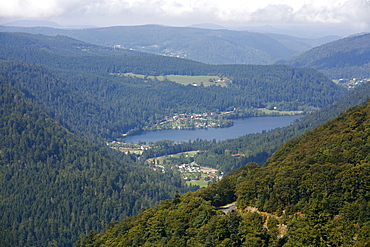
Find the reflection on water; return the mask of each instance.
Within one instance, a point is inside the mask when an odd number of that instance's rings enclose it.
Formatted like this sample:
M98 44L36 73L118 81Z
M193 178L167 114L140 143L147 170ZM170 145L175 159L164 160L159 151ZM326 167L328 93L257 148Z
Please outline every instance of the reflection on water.
M257 133L261 132L265 130L270 130L278 127L282 127L290 125L295 119L302 117L302 115L295 115L293 116L286 116L264 117L252 117L248 118L238 119L234 121L234 126L226 128L219 128L197 129L191 130L183 129L181 130L177 129L150 131L144 133L140 135L136 135L125 137L125 142L132 142L136 143L139 141L151 142L155 142L161 140L186 141L199 139L212 140L214 139L219 140L226 140L226 139L239 137L243 135L253 133Z

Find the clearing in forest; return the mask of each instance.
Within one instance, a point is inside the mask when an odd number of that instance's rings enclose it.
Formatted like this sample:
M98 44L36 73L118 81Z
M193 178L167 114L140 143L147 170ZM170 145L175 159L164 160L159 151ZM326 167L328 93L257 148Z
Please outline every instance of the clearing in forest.
M128 73L119 73L113 75L124 76L128 76L141 78L146 79L157 80L162 81L167 80L175 82L184 85L202 86L207 87L213 85L218 85L222 87L226 87L228 84L232 82L230 79L213 75L207 75L209 76L203 75L198 76L182 75L170 75L152 76L148 76L140 74Z

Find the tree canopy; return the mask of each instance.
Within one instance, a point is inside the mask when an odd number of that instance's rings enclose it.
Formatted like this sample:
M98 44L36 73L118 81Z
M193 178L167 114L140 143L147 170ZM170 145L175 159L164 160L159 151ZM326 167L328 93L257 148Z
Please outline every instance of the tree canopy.
M370 171L369 154L370 102L363 106L355 107L309 132L303 136L293 139L278 149L263 167L250 163L236 170L220 181L200 190L177 196L120 223L113 224L103 233L92 232L79 242L78 246L171 246L175 243L181 246L366 246L369 242ZM220 207L236 201L237 209L224 214Z

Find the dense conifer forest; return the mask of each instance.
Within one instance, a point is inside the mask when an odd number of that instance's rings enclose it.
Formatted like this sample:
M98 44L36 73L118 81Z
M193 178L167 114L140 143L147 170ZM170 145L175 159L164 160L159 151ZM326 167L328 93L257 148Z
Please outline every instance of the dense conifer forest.
M211 65L173 57L168 57L122 49L109 48L90 44L63 36L49 36L20 33L0 33L0 185L0 246L72 246L80 239L79 246L177 246L364 246L369 239L368 156L368 104L350 111L301 137L294 139L281 148L265 163L268 158L285 142L310 130L342 113L352 106L365 104L370 94L370 86L366 84L351 91L334 83L324 75L311 68L296 68L285 65ZM293 111L302 110L306 116L288 127L220 142L201 140L183 143L163 141L140 155L132 153L123 154L106 146L108 141L121 140L125 134L139 133L147 126L159 123L166 117L176 113L217 112L239 110L235 117L256 115L256 109L266 108ZM223 170L229 176L196 192L197 186L188 186L178 173L171 169L153 170L144 162L148 158L177 153L191 150L199 150L194 159L198 164ZM155 77L167 75L196 76L200 75L215 76L228 79L225 85L184 85L167 79L159 80ZM225 215L218 207L237 202L237 209ZM141 75L130 76L123 73Z
M114 50L87 44L64 37L51 37L39 35L1 33L3 42L0 46L1 59L22 61L25 63L15 62L3 62L1 71L13 80L17 87L33 96L38 105L42 105L46 112L73 131L91 139L112 139L120 137L122 134L141 131L143 127L163 120L164 116L175 113L214 112L226 111L237 108L242 110L276 105L282 110L299 110L308 111L321 108L337 100L345 94L346 90L314 70L305 68L297 69L283 65L260 66L252 65L209 65L178 58L119 51L113 56ZM127 72L149 75L216 75L229 78L233 81L226 87L215 86L205 87L186 86L166 80L162 81L127 76L123 77L115 74ZM81 50L89 50L88 55L84 54Z
M146 210L135 217L131 217L119 223L112 223L104 233L92 232L80 242L78 246L230 246L367 246L370 242L370 218L369 209L370 185L369 181L370 169L368 150L369 152L370 102L363 106L353 108L333 120L327 122L304 135L293 139L285 144L261 167L254 163L250 163L236 170L219 182L210 185L209 187L164 201L159 206ZM237 209L224 213L221 206L236 202Z
M168 171L165 174L151 170L147 167L135 162L135 158L107 148L97 146L73 134L32 104L29 99L10 84L7 78L1 77L1 93L0 98L1 116L0 168L1 180L0 193L2 198L0 202L1 222L1 243L5 246L69 246L80 237L93 229L100 231L110 222L116 220L121 220L130 215L135 215L143 208L152 206L162 200L173 196L176 191L182 192L190 190L180 178Z

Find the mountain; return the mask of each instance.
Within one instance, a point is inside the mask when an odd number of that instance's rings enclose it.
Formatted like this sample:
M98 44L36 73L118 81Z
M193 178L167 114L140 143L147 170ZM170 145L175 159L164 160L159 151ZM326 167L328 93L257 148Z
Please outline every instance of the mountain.
M34 97L34 101L50 115L70 130L91 139L96 138L103 140L121 138L124 133L138 131L151 124L159 123L167 116L175 113L194 112L215 112L228 111L236 108L240 110L240 116L250 116L254 114L251 109L272 106L278 107L282 110L310 110L324 107L345 95L345 90L314 70L305 68L297 69L283 65L209 65L184 59L139 53L125 50L118 50L92 45L63 36L52 37L48 36L16 33L1 33L0 58L4 60L23 61L21 62L3 62L1 69L2 73L15 81L16 85ZM177 75L185 76L191 82L193 76L227 77L230 82L223 87L215 83L211 87L184 85L167 80L158 80L156 76ZM143 78L132 76L128 76L123 73L141 74ZM27 63L39 65L34 66Z
M252 163L229 175L225 180L193 194L178 195L194 188L186 187L178 176L169 170L164 173L151 170L134 154L123 154L92 143L83 137L102 144L127 132L138 130L149 124L161 122L164 116L179 112L199 112L231 110L235 108L248 109L278 105L282 108L311 110L323 107L344 96L345 90L312 69L291 67L284 65L257 66L245 65L209 65L189 60L134 52L129 50L101 47L63 36L49 36L13 33L1 33L0 46L0 127L0 184L0 246L71 246L75 240L92 230L99 232L110 222L121 221L130 215L136 215L144 208L154 206L162 199L169 199L157 207L164 209L155 219L150 216L157 211L151 209L122 223L111 223L108 227L117 236L123 235L140 220L140 224L131 231L123 244L134 246L147 241L146 246L152 246L159 241L170 246L188 241L189 245L212 245L222 241L225 247L248 241L250 246L266 245L269 241L294 243L294 237L309 230L310 222L317 220L314 213L318 211L322 221L320 233L335 226L340 240L346 241L350 231L357 233L354 238L359 244L365 241L368 232L367 187L355 184L351 174L355 174L367 184L366 165L363 178L360 170L350 170L349 175L340 180L343 174L334 174L341 169L350 169L349 165L341 164L337 170L330 166L331 158L316 156L312 160L304 157L303 161L312 166L312 177L325 182L321 188L319 182L310 180L303 185L288 180L287 191L298 184L304 193L291 198L284 193L284 184L271 179L275 173L292 174L283 167L274 170L276 158L269 160L272 173ZM361 147L359 135L342 124L335 127L333 123L327 128L345 132L340 144L347 144L334 154L355 168L358 157L367 165L368 159ZM232 81L223 86L187 86L168 80L158 80L159 76L172 75L202 75L226 77ZM237 204L258 206L265 213L232 213L225 218L216 207L239 199ZM304 218L279 218L285 208L287 213L297 210L313 217L306 225ZM114 245L116 240L92 232L81 244L106 240ZM345 119L356 128L363 128L362 119L352 112ZM338 194L311 193L307 184L319 189L333 189ZM283 228L276 225L289 223L293 231L283 234ZM274 192L271 197L285 199L273 203L264 189ZM314 170L321 161L325 162L324 171ZM337 179L332 187L326 180L326 176ZM330 218L333 214L345 216L343 221ZM123 75L127 72L141 74L143 78ZM252 191L250 185L269 181ZM357 150L346 140L352 140L347 132L353 136ZM258 191L257 200L245 192ZM344 205L335 201L336 196L345 201ZM263 231L264 224L275 233ZM303 170L295 160L298 174ZM309 148L324 148L315 143ZM317 195L316 205L309 201ZM287 237L277 238L276 231ZM366 139L368 132L365 125L363 132ZM323 149L325 155L331 155L330 150ZM191 213L193 218L188 221L185 216ZM328 212L321 211L320 207L328 207ZM272 216L267 224L263 217ZM331 206L327 206L322 198L327 199ZM316 124L314 119L304 124ZM367 109L357 108L360 114ZM331 138L327 130L323 136ZM332 144L325 141L326 148ZM342 181L349 182L345 188ZM333 174L326 174L326 168ZM153 219L148 224L145 219ZM221 153L227 150L217 149Z
M48 53L57 55L74 57L79 56L119 56L148 55L148 54L141 52L132 51L123 49L117 49L105 47L100 46L91 44L81 41L64 36L59 35L55 36L50 36L38 35L23 33L0 33L0 46L11 48L10 47L24 48L27 50L37 50Z
M100 28L77 29L73 30L35 27L31 28L2 26L0 30L4 32L25 32L48 35L63 35L94 44L113 47L118 45L124 48L153 53L162 55L186 58L204 63L215 64L271 64L278 60L286 59L294 55L297 55L325 41L296 38L285 35L283 39L281 37L276 39L274 35L265 34L245 31L237 31L222 29L210 29L187 27L175 27L152 25L147 25L143 26L123 26Z
M86 25L73 25L63 26L57 23L52 21L38 20L17 20L15 21L14 21L2 24L3 26L12 27L34 28L46 28L68 29L77 29L92 28L96 28L96 26Z
M122 220L128 216L137 214L142 208L153 206L163 199L170 198L178 191L185 192L194 188L185 186L181 178L169 171L165 173L153 171L139 162L135 162L136 157L112 150L105 147L101 147L75 135L62 126L32 103L32 95L22 92L14 86L14 80L3 75L0 78L0 141L0 246L72 246L75 241L91 230L102 230L108 223L118 220Z
M370 76L369 70L370 66L370 34L361 34L363 35L352 36L325 44L314 48L297 57L288 60L284 63L297 67L309 67L314 68L324 73L331 78L337 79L344 78L350 79L353 78L369 78Z
M314 39L321 37L323 37L323 34L330 36L342 37L342 38L347 36L353 33L353 31L344 27L340 28L336 25L330 26L324 26L319 23L315 25L304 25L301 23L300 25L284 26L279 26L281 27L275 26L266 25L258 26L235 26L231 29L242 31L249 31L263 33L270 33L286 35L297 37L301 38Z
M309 50L317 46L318 46L337 40L341 39L341 37L339 36L327 36L316 38L301 38L287 35L271 33L263 33L265 34L281 43L285 46L290 47L295 50L304 52ZM301 54L296 54L299 55Z
M324 106L344 96L344 90L313 69L297 69L284 65L259 66L237 65L209 65L189 60L100 47L63 36L48 36L17 33L1 33L0 46L1 111L0 174L0 212L1 246L69 246L91 230L100 231L112 221L121 221L128 216L138 214L141 209L155 205L162 199L167 199L175 195L175 191L182 193L194 189L185 185L180 177L169 170L165 173L152 171L134 154L123 154L100 146L113 138L119 138L128 131L134 131L151 123L162 121L164 116L178 112L202 112L232 109L236 106L246 108L280 102L280 107L306 107L310 109ZM186 86L175 82L148 77L169 74L192 76L197 75L218 75L229 78L233 81L225 86ZM144 78L120 75L125 72L142 73ZM91 143L91 139L99 145Z
M307 133L303 136L291 140L284 145L261 167L254 163L250 163L236 170L218 182L197 191L177 196L124 221L112 224L103 233L91 232L76 246L172 246L176 245L185 246L367 246L370 242L369 227L370 213L370 158L368 154L370 133L370 101L367 104L353 108Z
M211 23L200 23L198 24L191 25L188 27L196 28L211 29L227 29L226 27L219 25Z
M58 23L50 21L34 20L18 20L3 24L4 26L23 27L46 27L57 28L61 28L61 24L60 26Z

